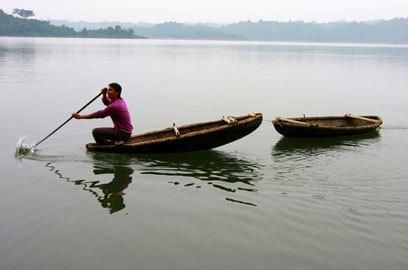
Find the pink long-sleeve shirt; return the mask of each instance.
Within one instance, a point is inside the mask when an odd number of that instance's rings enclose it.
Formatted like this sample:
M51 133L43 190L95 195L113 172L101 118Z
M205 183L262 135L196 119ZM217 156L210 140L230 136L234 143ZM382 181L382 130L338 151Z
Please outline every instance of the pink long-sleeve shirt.
M92 114L92 118L104 118L110 116L114 124L114 128L125 131L125 132L132 133L133 127L131 121L130 115L126 104L122 97L113 102L109 99L103 100L103 102L107 107Z

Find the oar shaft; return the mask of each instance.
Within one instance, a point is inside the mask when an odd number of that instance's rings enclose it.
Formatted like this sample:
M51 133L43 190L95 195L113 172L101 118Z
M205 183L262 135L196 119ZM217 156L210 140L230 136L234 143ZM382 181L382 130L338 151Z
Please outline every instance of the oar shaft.
M70 121L73 117L72 116L68 119L57 128L44 138L29 149L30 150L34 148L44 141L52 135L57 131L63 126ZM102 92L101 92L80 109L75 113L79 113L94 101L101 95L102 95Z
M79 113L94 101L100 96L102 95L102 92L100 93L91 100L89 102L76 112L77 113Z
M38 142L33 146L29 149L30 151L33 147L34 148L44 141L52 135L68 122L74 117L71 116L70 118L63 123L57 128L44 138L42 140Z

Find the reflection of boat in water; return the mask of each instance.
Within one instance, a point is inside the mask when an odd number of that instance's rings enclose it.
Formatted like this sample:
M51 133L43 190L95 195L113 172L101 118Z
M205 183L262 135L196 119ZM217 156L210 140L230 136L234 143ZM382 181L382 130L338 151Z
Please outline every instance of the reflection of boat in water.
M376 131L370 133L341 137L301 139L282 137L272 148L271 155L273 160L272 167L274 170L275 179L283 182L287 185L296 185L311 184L310 179L319 179L319 181L325 182L329 179L338 179L342 177L338 175L340 171L344 175L347 175L343 172L350 172L347 168L351 169L355 162L355 154L370 157L373 148L373 144L377 144L380 138L380 133ZM345 169L338 169L343 167Z
M221 151L208 150L204 151L170 154L139 155L113 154L109 153L87 152L94 159L104 163L115 162L121 164L121 158L134 165L141 175L169 176L171 184L189 187L201 188L200 183L192 182L191 179L197 179L205 182L209 185L229 193L234 193L241 191L256 192L255 186L256 182L262 178L261 166L247 158L238 155L228 154ZM225 198L230 201L253 205L253 204L229 198Z
M110 213L115 213L125 208L124 197L124 191L132 181L132 175L135 171L139 174L149 176L157 176L167 180L171 185L188 188L202 188L202 183L227 193L225 200L236 203L255 206L253 202L248 202L248 195L243 201L238 192L247 192L252 193L257 191L255 187L257 181L262 178L262 166L248 158L241 155L210 150L196 152L172 154L138 155L91 152L86 152L86 159L80 160L87 164L91 160L92 171L91 176L86 176L84 181L83 175L76 178L72 177L66 177L61 168L65 162L78 162L78 158L66 157L62 158L43 156L36 156L36 160L47 162L46 167L65 181L71 183L92 194L104 208L108 209ZM60 168L56 168L60 162ZM112 176L106 178L107 174ZM111 181L106 181L110 177Z
M178 177L195 178L207 183L218 189L231 193L242 191L254 192L258 191L254 188L256 181L262 178L261 166L245 158L236 156L218 151L209 150L211 151L192 152L190 153L167 155L152 155L138 156L139 163L143 164L142 174ZM256 204L226 197L227 201L248 205L256 206ZM188 183L184 186L189 186L195 183ZM178 181L171 182L178 185Z
M144 164L142 174L149 174L175 176L188 177L192 177L204 181L232 183L241 183L252 186L256 180L260 179L260 166L244 158L235 156L218 151L205 151L168 155L146 155L136 157L140 164Z
M272 155L276 161L303 160L320 155L337 155L344 151L354 150L358 147L364 147L376 141L380 138L380 134L377 130L369 133L354 135L343 137L314 138L308 139L282 137L275 145L272 149Z
M347 137L337 137L317 138L313 138L306 140L299 138L291 138L283 137L274 145L272 153L275 154L291 152L307 152L311 150L325 151L337 148L338 149L344 146L353 146L355 147L362 146L374 139L378 139L380 135L378 131L373 131L373 132L362 134L346 136Z

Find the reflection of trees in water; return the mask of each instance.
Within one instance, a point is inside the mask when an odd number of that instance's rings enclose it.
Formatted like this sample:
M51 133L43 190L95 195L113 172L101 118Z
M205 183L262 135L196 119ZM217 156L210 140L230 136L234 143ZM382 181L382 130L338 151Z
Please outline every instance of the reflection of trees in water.
M0 58L5 58L12 57L11 60L13 60L26 63L27 62L31 62L36 53L36 49L32 46L34 45L30 43L23 44L25 43L19 44L9 44L5 43L7 44L0 45Z
M322 171L326 163L330 161L335 161L344 155L348 155L352 151L360 151L366 147L371 147L372 143L378 142L380 135L378 131L358 135L326 138L309 138L305 139L297 138L289 138L283 137L273 146L271 154L274 161L273 167L276 177L284 179L290 176L296 178L303 178L308 176L312 177L313 174L323 176Z
M169 183L181 186L183 179L194 178L203 181L216 188L231 193L235 193L239 191L257 192L254 187L256 182L262 178L261 166L246 158L233 156L233 155L211 150L209 151L202 151L173 154L151 155L122 155L105 153L87 152L93 159L109 163L112 162L120 163L124 161L134 164L140 173L146 175L152 175L177 177L177 180L168 181ZM194 186L197 188L202 188L199 184L188 182L183 185L188 188ZM225 198L229 201L254 205L254 204L241 201L229 198Z
M82 189L89 192L93 194L100 203L103 208L107 208L111 214L121 210L125 208L124 200L122 196L126 194L122 191L124 191L132 181L132 177L133 169L125 166L111 166L101 167L95 166L93 172L95 175L108 174L113 174L113 178L111 182L101 185L99 181L73 180L68 177L63 176L62 172L58 170L52 162L50 162L46 164L47 169L48 168L62 179L68 182L74 183L75 185L82 186Z
M37 53L37 49L32 43L28 42L22 42L13 42L0 44L0 64L8 63L12 63L12 68L17 72L9 72L5 74L0 74L0 81L7 79L8 82L13 81L29 81L31 77L35 71L35 58ZM1 75L6 75L3 79Z
M31 43L12 43L8 44L6 43L4 44L0 44L0 60L4 59L6 61L10 61L14 63L16 65L32 65L35 59L35 57L37 53L37 48ZM24 72L27 70L25 69L22 71Z

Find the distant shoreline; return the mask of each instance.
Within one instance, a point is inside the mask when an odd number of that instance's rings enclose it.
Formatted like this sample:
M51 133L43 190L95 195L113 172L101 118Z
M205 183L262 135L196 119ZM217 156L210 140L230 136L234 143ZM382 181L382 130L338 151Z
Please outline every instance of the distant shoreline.
M117 25L127 29L131 29L137 35L149 38L171 39L206 40L221 40L266 41L299 42L320 42L373 43L404 44L408 44L408 18L395 18L390 20L363 21L361 22L349 21L351 22L344 21L321 23L297 21L284 22L270 21L264 21L260 20L256 22L248 21L242 21L237 23L213 25L214 24L188 24L173 22L168 22L152 24L109 22L91 23L87 22L51 21L50 23L55 25L72 27L78 31L82 29L97 29L101 27L110 27Z
M357 45L362 45L361 47L367 47L363 45L371 46L380 47L383 45L384 47L391 46L396 47L401 46L401 48L408 48L408 43L393 43L365 42L354 42L338 41L334 42L314 41L291 41L277 40L273 41L251 40L234 40L212 39L195 39L155 38L126 38L104 37L78 37L68 36L64 37L60 36L20 36L4 35L0 35L0 38L42 38L65 39L99 39L108 40L112 39L123 40L142 40L161 41L159 40L168 41L192 41L225 42L230 42L255 43L259 45L263 43L267 45L268 44L280 45L299 46L305 45L306 46L323 46L325 45L330 46L349 45L353 46L358 47Z
M62 38L60 39L66 38L85 39L132 39L130 40L137 39L150 39L146 37L138 37L140 36L132 37L92 37L74 36L34 36L16 35L0 35L0 37L8 37L27 38Z
M104 38L127 39L141 39L146 37L140 35L136 35L132 29L122 29L122 27L118 25L112 27L110 26L105 29L89 29L84 28L80 31L77 31L73 28L64 25L60 26L56 26L47 21L33 19L21 18L4 13L4 11L0 9L0 36L27 37L63 37L65 38L69 37L92 38ZM33 14L32 10L30 14Z
M199 24L193 25L171 22L141 26L137 24L121 23L115 22L116 26L108 22L92 24L85 22L78 23L65 21L63 25L55 25L48 21L32 19L23 19L4 13L0 8L0 36L21 37L83 38L118 39L161 39L184 40L209 40L232 41L279 42L335 43L370 44L408 44L408 18L397 18L389 20L383 20L368 22L344 22L322 23L306 23L302 21L292 21L283 23L274 21L246 21L214 27L210 25ZM96 28L102 26L106 28Z

